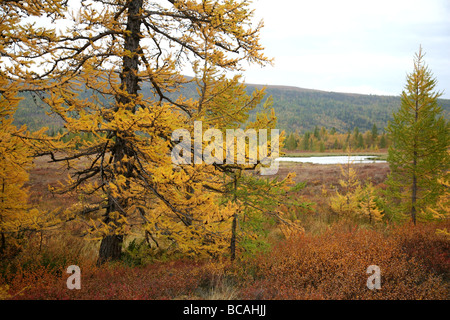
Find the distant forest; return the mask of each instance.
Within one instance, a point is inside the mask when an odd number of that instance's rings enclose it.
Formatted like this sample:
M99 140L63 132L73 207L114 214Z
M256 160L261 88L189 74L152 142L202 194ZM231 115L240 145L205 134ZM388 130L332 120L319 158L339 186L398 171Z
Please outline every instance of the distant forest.
M278 128L284 130L288 133L294 133L303 134L307 132L313 132L316 127L324 127L328 129L333 129L341 133L346 133L358 128L362 133L372 129L374 123L379 131L383 132L393 113L399 109L400 105L400 96L385 96L330 92L293 87L271 86L267 86L266 93L266 97L273 96L273 106L276 112L278 119ZM450 100L446 99L441 99L440 104L443 110L444 118L450 119ZM253 117L257 109L252 112ZM251 88L252 84L247 87Z
M279 86L266 86L266 95L264 101L272 96L274 109L278 119L278 128L289 133L303 134L307 132L313 132L316 127L323 127L341 133L346 133L356 128L363 133L372 129L374 124L382 133L393 113L398 110L400 103L400 96L385 96L330 92L295 87ZM45 126L50 128L50 131L58 131L62 125L62 121L55 117L51 117L47 114L50 110L37 97L33 97L30 93L25 93L16 113L14 123L19 126L26 124L30 130L36 130ZM440 102L445 119L450 119L450 100L441 98ZM188 97L195 97L196 93L195 87L193 83L185 88L183 94ZM257 112L262 109L262 104L250 113L250 120L254 119ZM248 84L247 87L250 93L256 88L261 89L261 85Z

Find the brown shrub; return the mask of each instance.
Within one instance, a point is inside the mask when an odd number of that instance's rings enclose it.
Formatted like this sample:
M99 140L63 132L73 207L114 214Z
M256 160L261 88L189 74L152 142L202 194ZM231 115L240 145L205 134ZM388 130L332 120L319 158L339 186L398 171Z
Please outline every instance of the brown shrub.
M443 279L448 269L448 241L438 239L432 228L424 226L415 231L407 227L395 229L392 236L385 236L380 232L368 230L360 230L349 232L334 228L319 236L303 236L287 240L278 244L270 254L258 257L245 267L254 277L241 286L240 297L244 299L364 299L448 299L449 285ZM381 271L381 289L369 290L366 285L369 276L366 272L369 265L378 265ZM423 244L413 250L407 245L419 241ZM418 235L422 236L421 240L416 240ZM444 252L447 258L442 257Z
M19 271L8 281L9 293L12 299L29 300L63 300L67 299L90 300L158 300L172 299L183 296L193 297L203 278L199 263L182 261L167 263L157 263L140 268L136 267L132 268L121 264L104 265L100 267L93 265L80 266L81 272L81 290L68 290L66 282L69 276L65 269L53 270L43 267L32 271L28 270ZM0 287L3 285L0 279Z
M428 224L414 226L391 227L383 231L367 230L348 224L337 225L317 235L307 234L277 242L270 252L239 263L209 263L187 260L155 263L139 267L131 267L118 263L97 267L93 261L81 258L83 247L74 246L65 256L61 245L49 251L52 264L45 264L42 258L33 265L23 264L30 259L22 258L14 270L6 269L0 279L0 291L2 297L13 299L81 299L89 300L134 299L237 299L343 299L347 300L370 299L410 300L423 299L449 299L449 240L434 231L448 226ZM81 269L81 290L68 290L66 284L68 276L65 268L77 261ZM367 288L367 268L371 265L378 265L381 271L381 289L371 290Z

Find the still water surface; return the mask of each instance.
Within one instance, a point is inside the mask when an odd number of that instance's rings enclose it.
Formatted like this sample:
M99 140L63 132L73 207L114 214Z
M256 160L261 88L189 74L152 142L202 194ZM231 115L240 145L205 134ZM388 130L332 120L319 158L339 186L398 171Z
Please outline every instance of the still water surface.
M346 164L350 160L351 163L387 163L383 160L374 160L377 156L369 155L367 156L330 156L308 157L281 157L276 159L276 161L302 162L306 163L321 164Z

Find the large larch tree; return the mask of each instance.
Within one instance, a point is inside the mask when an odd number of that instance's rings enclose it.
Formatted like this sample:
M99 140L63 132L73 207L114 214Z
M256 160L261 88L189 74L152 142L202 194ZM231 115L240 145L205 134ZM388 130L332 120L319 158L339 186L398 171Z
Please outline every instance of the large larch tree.
M220 129L241 127L248 118L248 112L261 102L264 92L257 90L249 94L239 74L249 62L264 65L271 61L263 55L259 39L262 23L252 24L252 11L246 1L188 1L101 0L97 1L82 1L80 8L69 14L69 27L33 38L40 43L33 56L24 46L21 51L38 65L18 74L11 68L10 73L21 79L24 89L33 92L51 107L53 114L62 118L66 132L77 134L88 133L95 138L91 141L75 138L65 144L52 141L51 148L41 150L41 155L50 155L53 161L63 163L70 169L71 174L64 186L54 192L74 192L89 200L66 210L67 220L79 217L91 222L90 234L100 239L99 263L120 257L124 238L139 226L158 246L163 241L186 253L210 255L228 249L230 222L235 211L232 206L221 206L219 198L223 183L216 165L197 164L178 166L173 164L170 154L174 144L170 137L177 128L186 128L194 135L194 121L201 121L204 128L215 127ZM190 84L196 84L196 98L182 96L181 89ZM195 74L194 78L186 78L183 73L190 70Z
M437 83L430 70L424 61L424 54L421 47L419 52L415 55L413 72L407 76L407 82L404 90L401 95L401 105L399 110L394 113L393 120L389 122L387 130L393 143L389 149L388 160L391 171L388 181L390 193L397 201L402 212L410 215L413 222L416 223L418 214L423 212L426 207L434 204L443 191L443 185L439 182L449 169L450 159L447 151L450 146L450 126L441 113L438 99L442 94L435 90Z

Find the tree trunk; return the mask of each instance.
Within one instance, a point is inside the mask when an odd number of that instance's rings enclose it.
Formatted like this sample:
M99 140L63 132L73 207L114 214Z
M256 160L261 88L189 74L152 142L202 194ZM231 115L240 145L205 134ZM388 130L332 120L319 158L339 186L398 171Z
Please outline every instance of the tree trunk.
M136 108L132 102L137 95L139 90L139 84L138 69L139 63L140 37L141 18L139 17L143 4L143 0L132 0L128 3L127 22L126 31L124 38L124 52L131 52L122 58L122 70L120 74L121 84L121 89L126 91L126 94L117 94L116 99L117 105L115 111L119 110L119 106L130 104L128 107L132 112L136 112ZM132 178L134 168L128 163L123 163L122 160L126 154L127 158L132 158L134 154L132 147L127 141L127 133L123 132L121 136L116 136L115 144L112 150L113 156L115 176L126 169L124 174L126 178ZM101 242L98 261L98 265L108 261L120 259L123 241L123 235L118 235L114 234L105 236ZM120 227L115 219L111 219L110 213L115 212L125 215L127 203L119 197L117 198L110 198L104 220L105 223L113 223L115 226Z
M97 264L100 265L106 262L120 259L123 241L123 236L119 235L108 235L102 239L99 252L99 256Z
M236 254L236 238L237 220L237 216L236 212L233 216L232 227L232 232L230 244L231 260L231 261L235 260Z
M3 253L5 251L6 247L6 238L4 233L2 231L1 236L0 254L1 253ZM1 190L2 195L4 194L5 194L5 179L2 179L2 192ZM4 220L3 219L1 215L0 216L0 221ZM4 202L3 198L3 195L2 197L2 203Z
M235 212L233 216L232 225L232 232L231 236L230 245L231 261L235 260L236 254L236 241L237 221L237 212ZM237 174L235 171L234 176L234 180L233 185L234 191L233 202L236 202L237 198Z
M418 154L417 151L417 138L415 135L414 139L413 150L413 172L411 200L411 217L414 224L415 226L416 224L416 211L417 189L417 178L416 174ZM417 84L416 88L415 109L415 125L418 121L419 115L419 88Z
M417 191L417 180L416 175L417 174L413 173L412 191L411 202L412 205L411 210L411 215L414 225L416 225L416 209ZM414 167L416 166L416 162L414 158Z
M6 238L4 233L2 231L1 236L0 252L0 254L3 254L6 248Z

